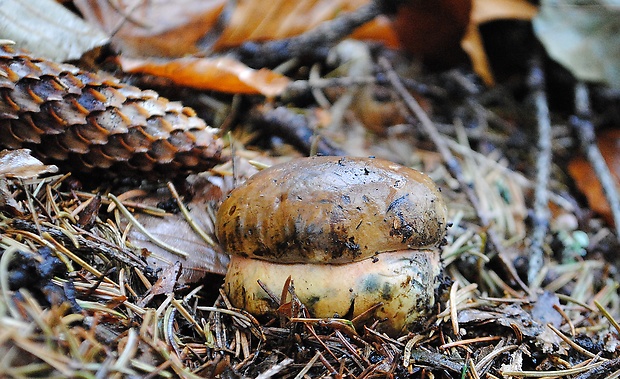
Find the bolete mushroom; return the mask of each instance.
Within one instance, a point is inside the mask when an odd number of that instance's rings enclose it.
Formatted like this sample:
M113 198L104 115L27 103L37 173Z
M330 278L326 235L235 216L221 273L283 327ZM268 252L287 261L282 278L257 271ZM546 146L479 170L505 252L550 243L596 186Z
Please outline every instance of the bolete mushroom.
M373 312L373 316L384 321L379 324L379 330L395 335L414 327L433 307L440 282L441 266L438 249L446 230L446 206L436 186L429 177L415 170L382 159L339 157L312 157L298 159L263 170L232 191L218 211L216 226L217 237L224 248L232 255L225 281L224 288L233 305L258 316L276 312L271 300L258 281L278 295L288 277L292 277L296 294L314 317L356 317L377 304L383 303Z

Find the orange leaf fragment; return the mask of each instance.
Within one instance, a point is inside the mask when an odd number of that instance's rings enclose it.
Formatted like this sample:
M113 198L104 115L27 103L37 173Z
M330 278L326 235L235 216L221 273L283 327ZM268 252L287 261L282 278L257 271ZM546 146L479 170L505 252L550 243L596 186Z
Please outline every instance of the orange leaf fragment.
M400 47L400 42L397 34L392 25L392 21L387 16L381 15L361 26L352 33L351 38L362 40L370 40L383 43L386 47L395 49Z
M601 185L591 165L582 157L577 157L570 162L568 168L569 173L574 180L578 188L586 197L589 205L592 210L603 217L610 225L614 224L613 217ZM610 130L600 134L597 138L597 144L612 174L617 186L620 186L620 130Z
M247 41L258 41L277 40L301 34L314 28L322 22L335 18L339 13L353 11L370 0L276 0L272 1L238 0L232 14L215 46L216 50L239 45Z
M168 61L160 61L145 59L135 59L120 56L120 62L124 71L132 73L144 73L166 78L179 85L204 90L211 90L230 93L255 94L260 94L270 97L278 96L291 81L286 77L267 69L254 70L238 61L227 57L211 58L185 57Z

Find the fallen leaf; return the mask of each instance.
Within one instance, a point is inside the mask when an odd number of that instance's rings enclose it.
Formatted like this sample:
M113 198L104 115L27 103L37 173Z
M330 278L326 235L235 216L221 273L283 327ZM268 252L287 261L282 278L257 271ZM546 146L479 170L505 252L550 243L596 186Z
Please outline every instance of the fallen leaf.
M153 295L172 293L179 278L181 270L181 265L178 261L176 263L166 268L159 277L157 281L153 285L150 289L149 293Z
M569 163L568 168L569 173L575 182L578 188L586 197L589 205L592 210L603 217L609 225L614 225L612 214L601 185L592 167L586 159L582 157L576 157ZM597 138L597 144L614 178L617 185L620 186L620 130L610 130L601 133Z
M150 59L141 60L120 56L120 62L124 71L134 73L143 73L171 79L176 84L204 90L212 90L231 93L260 94L270 97L276 96L282 92L290 82L288 78L267 69L254 70L238 61L226 57L214 58L203 58L193 57L181 58L168 61L158 61Z
M255 41L276 40L297 35L312 29L322 22L332 19L342 12L349 12L368 2L368 0L300 0L296 1L284 0L278 0L269 2L250 0L238 0L229 19L224 22L226 26L215 45L215 49L237 46L247 41Z
M23 208L20 203L15 198L15 193L9 189L9 181L11 178L22 179L33 178L43 174L57 172L57 167L52 165L45 165L40 161L30 155L30 150L26 149L19 149L15 150L4 150L0 152L0 208L8 210L15 215L21 215L23 212Z
M561 338L548 326L551 325L558 329L564 320L561 314L555 309L560 306L559 298L553 293L545 291L537 297L538 298L531 311L532 318L538 323L543 326L543 331L536 336L538 347L539 345L544 352L552 352L563 349Z
M88 204L78 213L76 218L79 226L86 230L90 230L95 224L99 215L99 211L101 207L101 197L99 194L89 200Z
M616 88L620 88L620 35L618 31L620 27L620 7L617 1L594 0L578 2L560 2L547 0L541 2L541 11L533 21L534 31L548 53L552 58L572 72L575 77L581 80L601 82Z
M473 8L471 16L471 21L475 24L480 24L496 20L503 19L531 20L537 13L537 8L530 3L524 0L473 0Z
M298 1L282 0L270 2L243 0L234 2L223 0L160 0L125 2L112 2L108 0L75 0L74 3L88 21L97 25L113 37L112 42L123 54L135 57L157 56L162 57L175 57L207 51L224 49L237 46L248 41L276 40L297 35L312 29L322 22L332 19L341 13L351 11L368 2L368 0L302 0ZM359 33L366 38L386 40L393 44L395 39L386 28L385 18Z
M105 33L89 24L54 0L14 0L0 2L0 38L14 40L20 48L26 49L40 56L56 61L62 61L78 59L87 51L107 43L108 39Z
M18 216L22 216L24 212L22 205L16 200L14 192L10 190L9 186L9 182L7 178L0 176L0 208L4 211L10 211L14 215Z
M214 28L227 0L160 0L138 1L82 0L74 0L74 4L88 21L98 26L112 37L112 43L124 54L132 56L149 56L176 57L198 52L201 39Z
M468 55L472 63L474 70L484 81L488 85L493 85L495 81L484 47L482 39L478 28L480 24L496 20L505 19L528 20L532 19L537 13L537 7L524 0L472 0L472 7L471 18L466 33L461 42L461 46Z
M555 308L560 306L559 298L552 292L545 291L539 295L535 304L531 311L532 318L540 324L543 325L551 324L556 327L560 327L563 320L562 315Z
M173 293L175 286L180 278L182 266L178 261L164 268L158 279L149 290L145 296L138 301L137 306L144 307L157 295Z
M494 84L494 79L479 30L479 25L495 20L506 19L529 20L536 14L537 8L525 0L443 0L436 2L411 2L400 8L393 25L405 50L423 58L433 64L449 64L458 60L462 49L468 56L476 73L489 85Z
M137 213L133 215L138 221L149 233L165 243L187 253L186 257L179 256L155 244L150 238L135 227L131 228L128 234L128 239L132 245L147 252L147 259L149 266L155 269L167 269L174 263L178 262L183 266L178 280L180 284L200 281L206 274L225 274L230 257L217 245L211 246L192 228L181 212L177 213L168 213L162 217L155 216L145 213ZM215 239L214 234L215 229L212 219L214 212L214 205L221 201L234 187L234 181L232 176L190 175L186 180L184 187L192 199L186 206L192 219L210 238ZM133 192L139 196L130 200L154 207L162 202L176 204L169 191L159 191L155 193L147 193ZM258 171L244 159L238 159L236 166L236 180L240 182ZM226 170L232 166L229 162L219 167Z
M151 254L148 259L149 265L156 269L164 269L174 262L180 262L183 268L181 272L180 283L195 282L199 280L208 273L225 274L229 259L227 254L223 253L218 247L209 246L191 227L182 214L170 214L163 217L158 217L145 214L135 214L136 219L141 223L143 227L160 240L174 247L187 253L187 257L178 256L154 244L150 238L145 235L136 228L132 228L129 234L129 238L134 246L148 250ZM191 206L190 211L192 217L207 233L212 234L213 227L209 220L204 206L200 207L196 204ZM152 197L140 199L143 204L156 204L163 197Z

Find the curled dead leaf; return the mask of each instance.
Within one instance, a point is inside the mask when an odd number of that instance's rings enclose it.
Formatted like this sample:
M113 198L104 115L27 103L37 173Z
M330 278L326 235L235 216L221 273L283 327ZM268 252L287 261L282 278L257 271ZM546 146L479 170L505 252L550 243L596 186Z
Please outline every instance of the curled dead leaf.
M494 77L484 47L481 35L478 28L480 24L501 19L530 20L535 16L538 10L535 6L524 0L473 0L472 5L471 18L466 33L461 42L461 46L468 55L475 71L484 81L488 85L494 84Z
M120 57L120 62L124 71L134 73L144 73L167 78L179 85L205 90L211 90L231 93L260 94L270 97L278 96L287 87L290 82L288 78L267 69L254 70L240 62L227 57L211 58L186 57L168 61L158 61L150 59L136 59L124 57Z

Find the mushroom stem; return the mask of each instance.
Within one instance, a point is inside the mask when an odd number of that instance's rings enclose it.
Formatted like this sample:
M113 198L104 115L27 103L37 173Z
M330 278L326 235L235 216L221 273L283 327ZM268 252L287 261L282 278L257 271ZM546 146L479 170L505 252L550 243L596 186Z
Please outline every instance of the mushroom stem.
M397 335L415 326L416 322L428 315L435 303L435 293L439 286L441 267L438 250L405 250L394 252L382 253L375 258L353 263L337 265L331 264L284 264L233 256L230 263L224 286L225 291L234 306L244 309L255 315L275 315L278 306L258 284L258 280L273 293L280 293L289 275L293 281L296 295L314 317L323 318L341 317L354 318L379 303L384 303L368 316L382 321L377 330L393 335Z

